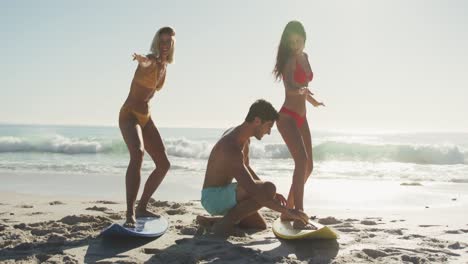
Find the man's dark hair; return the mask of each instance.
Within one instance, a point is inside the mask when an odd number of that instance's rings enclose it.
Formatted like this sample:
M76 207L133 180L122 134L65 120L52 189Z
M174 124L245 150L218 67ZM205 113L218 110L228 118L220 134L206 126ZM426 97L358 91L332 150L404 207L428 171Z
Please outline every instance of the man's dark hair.
M252 104L247 115L245 119L246 122L250 122L254 121L255 117L261 118L262 122L273 121L277 121L279 117L279 115L275 108L267 101L263 99L259 99Z

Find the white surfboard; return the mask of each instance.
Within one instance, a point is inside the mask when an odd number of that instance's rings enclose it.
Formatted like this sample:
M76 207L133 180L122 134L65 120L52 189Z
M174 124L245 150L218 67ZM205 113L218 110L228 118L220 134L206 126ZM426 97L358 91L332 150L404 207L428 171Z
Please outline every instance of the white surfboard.
M136 219L136 224L134 228L126 227L122 226L125 222L124 220L113 224L103 230L100 235L105 236L111 236L134 237L158 237L162 235L168 230L169 222L162 216L158 218L152 217L142 217Z

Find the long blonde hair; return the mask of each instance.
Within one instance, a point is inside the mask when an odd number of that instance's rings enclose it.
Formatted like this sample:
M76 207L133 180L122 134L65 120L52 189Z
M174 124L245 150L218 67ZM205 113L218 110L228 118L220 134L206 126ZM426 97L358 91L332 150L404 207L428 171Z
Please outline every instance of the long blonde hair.
M159 55L160 38L162 34L166 34L170 35L172 39L172 43L171 48L168 55L167 62L169 63L173 63L174 59L175 41L175 32L173 28L169 27L161 27L156 33L151 44L150 50L151 54L157 58L160 54Z

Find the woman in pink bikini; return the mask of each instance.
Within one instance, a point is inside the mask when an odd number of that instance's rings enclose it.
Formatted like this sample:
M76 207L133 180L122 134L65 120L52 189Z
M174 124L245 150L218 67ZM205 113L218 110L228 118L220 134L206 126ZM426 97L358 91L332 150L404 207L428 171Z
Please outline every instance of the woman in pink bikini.
M313 80L313 73L309 63L307 54L303 52L306 38L306 34L303 25L298 21L291 21L286 26L283 32L278 50L276 62L273 72L277 80L283 80L285 91L285 98L277 124L278 129L288 148L294 160L295 165L292 184L290 190L287 201L287 207L303 211L304 184L313 171L313 162L311 136L308 123L306 116L306 101L317 107L324 104L314 99L313 94L308 88L308 84ZM294 221L294 227L301 229L316 229L311 224L305 225L299 221ZM290 220L282 215L282 220Z

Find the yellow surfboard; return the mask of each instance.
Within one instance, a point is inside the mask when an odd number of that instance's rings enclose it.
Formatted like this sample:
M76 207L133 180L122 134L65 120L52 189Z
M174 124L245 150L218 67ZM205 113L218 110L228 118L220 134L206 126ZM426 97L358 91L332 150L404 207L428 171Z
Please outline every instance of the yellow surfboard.
M311 220L308 222L318 228L315 230L302 230L294 229L292 225L294 221L282 221L278 217L273 224L272 228L275 235L280 238L285 239L338 239L338 234L330 228L319 223Z

